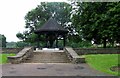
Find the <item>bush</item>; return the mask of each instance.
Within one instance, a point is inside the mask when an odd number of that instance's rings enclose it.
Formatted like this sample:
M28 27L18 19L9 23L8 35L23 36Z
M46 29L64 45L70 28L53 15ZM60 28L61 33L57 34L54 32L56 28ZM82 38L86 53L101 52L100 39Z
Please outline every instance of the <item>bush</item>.
M69 46L75 48L85 48L92 47L92 46L91 42L87 41L83 41L76 43L72 41L71 42L67 42L67 46Z

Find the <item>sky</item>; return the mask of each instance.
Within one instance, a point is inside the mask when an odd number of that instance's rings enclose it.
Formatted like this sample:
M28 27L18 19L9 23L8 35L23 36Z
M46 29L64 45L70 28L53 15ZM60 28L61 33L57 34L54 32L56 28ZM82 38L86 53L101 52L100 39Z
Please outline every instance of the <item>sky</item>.
M58 1L57 2L63 1L62 2L66 0L0 0L0 34L4 35L6 37L6 41L9 42L15 41L14 42L20 41L16 36L17 33L20 32L22 33L25 29L24 26L25 28L25 22L24 18L27 12L33 9L39 5L41 1L44 2L49 2L47 1L52 2Z

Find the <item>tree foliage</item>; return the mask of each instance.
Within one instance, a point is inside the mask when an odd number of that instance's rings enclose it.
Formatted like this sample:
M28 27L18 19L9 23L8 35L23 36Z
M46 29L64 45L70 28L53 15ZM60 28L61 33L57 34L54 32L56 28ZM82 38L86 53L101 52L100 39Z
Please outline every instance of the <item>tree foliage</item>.
M34 30L35 30L42 26L49 18L53 16L54 18L55 19L56 19L58 23L62 25L63 27L68 29L71 31L73 31L68 28L71 28L66 26L68 25L66 25L69 21L70 23L70 18L69 18L71 14L70 15L71 7L69 4L62 2L63 3L57 2L53 2L49 3L45 2L43 2L39 5L34 9L33 9L26 14L25 19L26 24L25 29L26 27L27 31L25 31L22 33L18 33L16 36L20 39L30 42L31 42L31 43L36 41L38 36L35 34L34 35ZM41 39L43 38L41 35Z
M27 46L29 46L29 44L22 41L18 41L17 43L16 41L16 47L20 48L21 46L21 48Z
M6 37L5 36L0 34L0 47L5 48L6 46Z
M7 42L6 44L6 48L16 48L16 42L12 42L14 41L10 42Z
M120 32L119 34L120 28L120 3L118 2L91 2L87 3L83 2L74 2L73 0L73 3L71 5L66 3L62 3L54 2L51 3L43 2L34 9L33 9L26 14L25 19L26 24L25 27L27 30L22 33L17 33L17 35L16 35L18 38L28 42L34 43L37 39L38 35L34 34L34 30L38 29L41 26L52 16L56 19L59 24L60 24L69 31L68 40L69 42L78 43L86 41L94 41L95 44L103 44L105 48L108 42L114 45L115 41L116 43L120 43ZM44 40L44 36L41 35L40 37L41 41Z
M78 30L79 34L82 34L82 37L87 40L91 41L92 39L97 44L103 43L105 48L106 46L107 41L111 43L114 43L114 41L119 42L120 37L119 30L120 32L120 28L119 24L120 26L119 20L120 22L120 18L117 17L120 17L120 3L106 3L108 2L100 3L96 2L86 3L82 3L78 2L77 4L77 8L78 8L72 18L73 22L73 23L76 27Z

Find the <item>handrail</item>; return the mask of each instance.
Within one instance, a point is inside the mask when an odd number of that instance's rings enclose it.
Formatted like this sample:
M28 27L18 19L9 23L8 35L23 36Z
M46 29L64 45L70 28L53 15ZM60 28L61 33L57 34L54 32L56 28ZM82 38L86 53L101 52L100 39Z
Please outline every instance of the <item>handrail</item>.
M80 56L70 47L65 47L64 49L68 56L68 57L72 63L85 63L85 58Z
M33 51L33 47L27 47L25 48L20 51L18 51L20 52L15 55L17 56L9 56L7 57L9 62L14 64L21 63L21 62L26 60L27 58L32 56L33 54L32 55Z

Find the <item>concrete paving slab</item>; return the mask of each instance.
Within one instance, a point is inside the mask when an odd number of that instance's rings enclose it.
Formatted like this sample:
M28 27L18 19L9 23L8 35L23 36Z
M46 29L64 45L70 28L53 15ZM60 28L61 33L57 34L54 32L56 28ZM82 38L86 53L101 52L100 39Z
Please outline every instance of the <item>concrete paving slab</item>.
M0 63L0 78L2 77L2 65ZM0 58L0 60L1 60L1 59Z
M2 65L2 76L111 76L113 75L106 74L98 71L91 68L90 67L88 64L79 64L63 63L23 63L21 64L6 64Z

